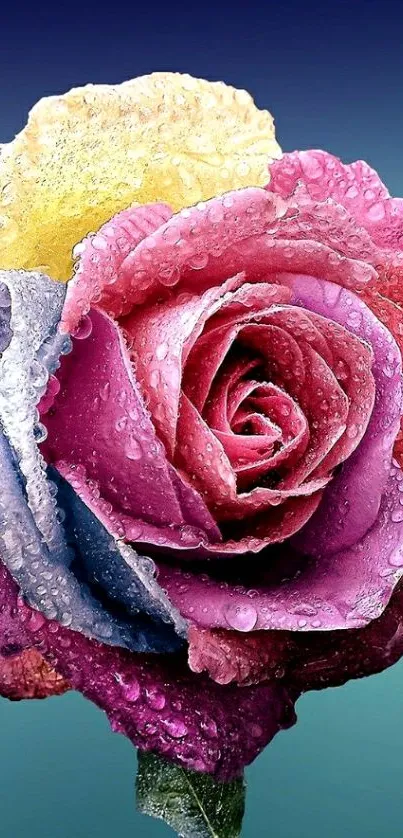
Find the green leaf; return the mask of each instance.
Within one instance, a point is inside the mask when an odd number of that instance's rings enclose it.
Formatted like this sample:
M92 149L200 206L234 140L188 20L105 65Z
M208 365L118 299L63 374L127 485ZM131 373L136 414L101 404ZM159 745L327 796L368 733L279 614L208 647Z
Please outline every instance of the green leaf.
M236 838L240 836L245 804L245 785L242 777L227 783L218 782L211 775L195 772L173 764L151 753L138 751L138 771L136 783L137 807L140 812L163 820L176 831L180 838Z

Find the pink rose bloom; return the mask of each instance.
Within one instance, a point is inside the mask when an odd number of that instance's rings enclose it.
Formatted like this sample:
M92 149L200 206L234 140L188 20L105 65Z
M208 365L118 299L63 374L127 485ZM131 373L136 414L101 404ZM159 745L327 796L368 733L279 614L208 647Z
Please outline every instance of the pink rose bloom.
M46 405L42 420L49 432L43 453L114 536L130 543L157 562L159 581L182 616L202 626L239 629L334 629L361 626L381 613L401 572L403 521L398 490L400 470L391 460L401 416L401 355L391 332L363 300L363 290L376 284L380 272L399 262L399 203L390 200L374 172L361 163L346 167L322 151L288 155L273 165L269 189L243 188L174 214L163 204L124 210L81 244L75 276L68 287L60 328L73 335L73 351L64 358L57 373L58 391Z

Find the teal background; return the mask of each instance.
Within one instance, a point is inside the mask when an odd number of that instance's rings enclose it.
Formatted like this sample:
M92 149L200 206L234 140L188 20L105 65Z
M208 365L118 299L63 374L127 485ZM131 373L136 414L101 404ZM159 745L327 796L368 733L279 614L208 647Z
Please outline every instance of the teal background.
M306 694L297 704L298 722L294 728L280 733L247 771L247 805L242 838L380 838L402 838L403 661L382 674L322 692ZM0 759L0 833L3 838L162 838L175 834L164 824L137 813L134 802L136 759L134 747L121 736L111 732L105 715L79 695L73 693L43 701L12 703L0 699L1 754Z
M399 0L338 0L334 3L305 0L248 3L220 2L185 3L175 0L138 4L115 0L106 7L91 0L56 5L53 1L22 3L7 4L2 13L0 43L0 142L10 140L24 125L29 108L41 97L92 81L113 83L154 70L179 70L248 88L259 105L274 112L279 140L284 149L323 147L349 161L361 156L376 168L394 194L403 195L402 138L403 53L402 49L403 7ZM403 663L378 676L324 692L308 694L297 703L299 722L292 730L281 733L247 771L249 784L243 838L400 838L403 834L402 787L403 721ZM173 834L166 826L137 814L134 807L135 751L128 741L111 732L104 714L75 693L41 702L0 703L0 838L159 838Z

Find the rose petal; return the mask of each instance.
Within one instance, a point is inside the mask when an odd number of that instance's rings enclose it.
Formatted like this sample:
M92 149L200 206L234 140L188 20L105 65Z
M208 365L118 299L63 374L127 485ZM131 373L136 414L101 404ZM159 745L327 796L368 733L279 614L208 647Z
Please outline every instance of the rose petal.
M399 426L401 413L401 356L392 336L359 298L333 284L307 277L290 276L289 281L294 293L294 300L305 307L344 326L371 345L374 353L373 373L376 385L376 396L375 405L365 434L359 446L346 462L340 475L334 478L326 492L320 511L305 531L298 536L298 549L317 555L335 551L351 545L361 538L375 520L388 477L394 443ZM282 281L288 281L284 275Z
M86 315L94 303L102 301L102 309L112 316L117 316L126 302L126 290L123 284L119 284L119 292L115 289L116 278L124 258L144 238L168 220L172 213L169 207L163 204L148 204L140 207L135 206L121 212L106 222L95 235L91 234L74 248L73 256L78 257L75 274L67 287L66 299L62 314L61 329L69 334L79 327L81 318Z
M137 303L169 295L169 289L175 286L178 292L200 293L225 281L229 277L244 271L247 282L264 280L277 271L287 271L291 265L295 271L320 277L324 276L345 286L359 289L376 277L376 270L368 263L339 254L330 246L320 243L313 232L312 241L294 224L288 228L283 219L288 206L274 194L261 189L245 188L221 196L176 214L150 237L145 238L124 261L120 271L120 279L126 290L130 285L130 300L123 312L128 313ZM293 209L290 216L296 216Z
M265 685L243 690L217 687L207 678L192 675L182 657L160 657L130 654L92 641L55 623L46 622L39 627L31 622L33 612L21 603L17 608L16 589L5 569L0 568L0 653L6 640L22 647L39 648L47 661L76 689L107 712L113 729L128 736L141 750L151 750L190 768L211 773L224 780L240 774L245 765L252 761L279 729L290 726L295 720L292 698L281 684Z
M115 512L121 512L139 525L146 524L169 527L187 524L172 477L172 469L167 460L165 451L157 436L132 372L126 348L115 323L101 312L91 311L92 332L86 339L75 341L73 352L63 360L58 376L61 386L52 409L43 419L49 432L44 451L48 462L65 462L70 466L79 467L86 479L95 481L104 500L113 504ZM198 505L211 532L217 530L200 497ZM192 494L192 503L196 504L196 498ZM186 495L186 484L181 490Z
M250 631L259 629L316 630L355 628L363 626L381 614L403 572L403 513L399 488L403 472L393 467L376 521L363 538L352 547L333 554L324 554L318 559L293 555L286 544L283 549L273 553L270 562L259 558L247 568L242 564L240 579L235 573L213 577L209 568L209 575L194 572L184 580L182 570L160 564L159 581L181 613L201 627L233 628L239 631Z
M242 274L227 280L221 287L210 289L200 296L196 295L180 295L165 302L136 309L122 324L131 348L136 376L151 412L154 424L168 452L172 456L175 443L176 426L183 368L186 358L209 316L219 309L226 296L243 282Z
M274 137L273 119L268 112L258 110L248 94L219 82L212 82L177 73L154 73L116 85L89 85L41 100L31 112L27 126L10 144L2 147L0 170L0 214L4 220L0 240L3 267L41 269L55 278L67 279L71 275L73 246L91 230L97 230L107 219L137 201L142 204L163 200L177 209L246 184L263 185L267 180L267 161L281 153Z
M351 237L350 248L354 247L357 239L362 233L357 228L357 223L369 233L373 242L383 248L401 249L403 245L402 229L403 225L403 199L392 198L376 172L366 163L360 160L348 165L343 164L337 157L321 150L309 150L284 154L281 159L270 166L271 181L268 189L284 198L291 198L304 206L318 202L325 202L330 198L347 209L356 222L355 238ZM361 259L363 251L361 246Z
M397 662L403 656L403 587L399 584L388 605L380 617L362 628L327 632L304 632L260 631L244 635L238 632L219 629L211 630L192 627L189 634L189 662L192 670L199 673L205 670L217 683L230 683L234 681L243 686L277 679L298 690L321 689L346 683L349 679L367 676L383 670Z
M54 333L64 296L64 287L43 276L18 272L2 272L2 279L9 291L11 300L10 321L12 337L0 361L0 413L2 426L7 434L0 434L0 457L2 476L2 490L0 498L0 543L4 560L29 602L46 615L92 636L137 649L177 648L179 640L160 618L163 629L147 617L129 621L109 611L82 579L76 577L75 572L85 540L77 539L75 555L71 550L57 510L58 488L47 476L43 460L39 453L34 428L38 418L36 405L45 389L50 369L55 371L61 349L66 349L66 340ZM27 334L31 338L26 345Z
M189 630L189 649L188 656L190 669L196 673L206 672L215 682L223 685L233 682L243 686L273 680L284 675L284 664L290 662L293 646L293 633L277 631L254 631L248 634L224 629L207 629L192 625Z
M303 510L312 514L311 505L302 500L272 515L271 505L276 507L284 501L293 500L305 495L310 495L322 489L327 481L319 480L285 491L258 487L247 493L238 494L235 473L219 439L210 429L184 394L182 397L178 425L178 441L176 453L176 464L181 469L186 469L187 473L194 475L194 482L198 489L206 498L207 503L220 521L238 519L238 525L234 525L234 530L245 530L241 538L255 535L268 543L282 539L279 521L286 517L290 526L297 510L299 525ZM260 520L260 527L256 520L246 517L264 511L266 512L264 522ZM293 514L287 515L288 511Z

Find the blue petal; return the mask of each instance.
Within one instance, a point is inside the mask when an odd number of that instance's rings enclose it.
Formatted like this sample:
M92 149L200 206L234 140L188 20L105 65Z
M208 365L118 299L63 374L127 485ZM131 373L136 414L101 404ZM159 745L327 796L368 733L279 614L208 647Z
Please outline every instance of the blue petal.
M115 571L119 566L119 553L102 527L88 517L83 504L64 494L66 505L71 501L78 518L72 545L68 543L57 507L58 486L47 479L45 464L37 446L38 413L36 407L46 388L49 374L57 367L60 353L69 350L69 342L56 332L65 295L65 287L40 274L10 271L0 273L0 288L7 288L12 305L4 307L12 316L5 318L4 349L0 362L0 461L2 475L0 506L0 538L1 556L29 603L46 616L100 641L129 648L135 651L161 651L176 648L180 642L172 627L173 618L152 573L148 572L150 597L141 581L136 586L135 571L131 573L131 592L124 593L124 580L129 580L130 568L122 558L119 587L123 598L118 606L117 587L107 591L107 563L113 560ZM160 599L151 616L134 612L147 605L150 612L150 601L158 588ZM90 526L99 552L90 549L86 526ZM102 582L95 587L97 557L100 563ZM4 301L8 302L7 291L2 291ZM138 595L137 606L134 597L135 591ZM125 545L120 551L131 550Z

